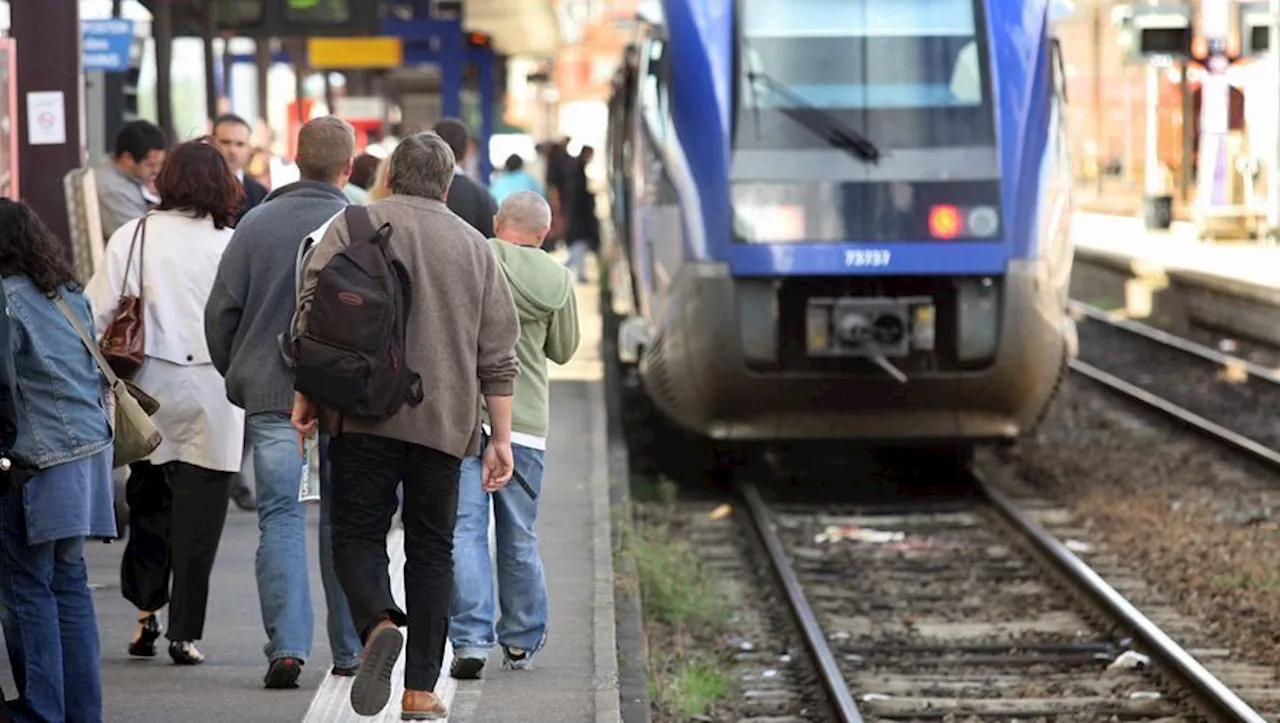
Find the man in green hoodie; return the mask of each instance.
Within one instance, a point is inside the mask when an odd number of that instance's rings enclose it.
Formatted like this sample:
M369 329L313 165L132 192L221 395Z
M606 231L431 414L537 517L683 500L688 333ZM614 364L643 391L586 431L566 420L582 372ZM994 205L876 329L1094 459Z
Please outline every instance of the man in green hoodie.
M479 456L462 461L457 518L454 534L454 599L449 635L456 655L450 674L459 679L477 679L494 645L502 645L505 668L526 669L546 638L548 608L545 576L533 530L542 486L547 433L550 419L547 359L562 365L571 359L579 344L579 321L571 272L540 249L551 227L551 208L539 194L521 190L506 197L493 222L497 238L489 241L504 272L519 313L521 331L516 349L520 370L515 386L512 437L515 483L489 494L481 486L481 461L488 434L486 423ZM490 500L496 529L500 619L495 623L495 595L489 548Z

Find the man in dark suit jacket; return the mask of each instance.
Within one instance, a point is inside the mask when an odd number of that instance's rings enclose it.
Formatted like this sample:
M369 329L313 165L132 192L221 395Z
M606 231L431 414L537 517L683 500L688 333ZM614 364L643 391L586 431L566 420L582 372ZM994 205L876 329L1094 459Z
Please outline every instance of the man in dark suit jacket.
M483 185L466 176L462 169L469 150L469 130L463 121L453 118L446 118L437 123L434 130L453 150L456 163L454 178L448 192L446 200L448 208L475 228L487 238L494 238L493 220L498 210L495 199Z
M245 170L252 156L251 134L253 129L246 120L234 114L223 114L214 121L213 132L214 141L231 169L242 182L245 194L236 224L251 210L262 202L268 196L268 189L262 184L246 174ZM256 510L256 502L242 475L237 473L233 479L230 495L237 507L245 511Z
M253 129L246 120L234 114L224 114L215 120L213 130L214 140L232 170L242 182L245 194L237 220L237 224L247 212L262 202L268 194L268 189L261 183L246 175L245 171L252 154L251 138Z

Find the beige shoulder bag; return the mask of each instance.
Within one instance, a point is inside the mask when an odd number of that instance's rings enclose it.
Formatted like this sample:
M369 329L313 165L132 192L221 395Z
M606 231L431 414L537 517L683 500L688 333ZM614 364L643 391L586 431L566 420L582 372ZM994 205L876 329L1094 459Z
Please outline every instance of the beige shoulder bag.
M159 446L163 437L150 418L159 408L159 403L135 385L118 377L64 299L59 295L54 295L53 299L63 314L76 330L83 344L93 357L109 384L114 400L114 468L120 468L146 458Z

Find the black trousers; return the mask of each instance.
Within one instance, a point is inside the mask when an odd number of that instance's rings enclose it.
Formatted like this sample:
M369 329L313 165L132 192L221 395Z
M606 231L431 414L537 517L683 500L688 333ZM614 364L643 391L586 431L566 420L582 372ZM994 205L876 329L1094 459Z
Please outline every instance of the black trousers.
M214 471L181 462L171 462L159 466L142 462L132 465L126 491L129 513L130 530L121 568L122 595L141 611L156 611L170 604L167 638L174 641L196 641L202 638L208 603L209 581L226 519L231 473Z
M405 683L407 689L433 691L441 670L449 624L453 582L452 547L461 460L432 449L378 436L345 434L330 441L332 545L337 576L350 605L355 625L363 640L380 620L389 619L399 626L408 625ZM389 575L386 539L398 504L396 490L403 483L406 566L404 570L407 614L394 602Z

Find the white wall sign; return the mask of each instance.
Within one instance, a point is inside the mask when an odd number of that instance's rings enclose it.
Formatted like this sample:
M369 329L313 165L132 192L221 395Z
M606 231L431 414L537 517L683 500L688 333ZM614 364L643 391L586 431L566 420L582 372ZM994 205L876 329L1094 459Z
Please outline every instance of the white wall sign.
M27 92L27 116L28 144L33 145L58 145L67 143L66 113L64 93L60 91Z

